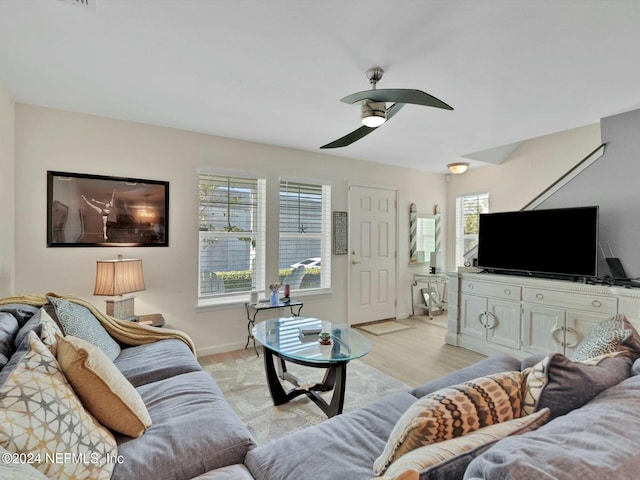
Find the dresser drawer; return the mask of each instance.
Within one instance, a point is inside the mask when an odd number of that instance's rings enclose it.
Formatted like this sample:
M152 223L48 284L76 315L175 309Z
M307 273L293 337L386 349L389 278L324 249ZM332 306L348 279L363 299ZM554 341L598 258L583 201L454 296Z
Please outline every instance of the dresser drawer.
M521 287L516 285L502 284L487 282L463 279L461 283L461 289L463 293L465 293L482 296L519 301L521 297Z
M575 309L613 315L617 314L617 300L616 298L597 295L560 292L548 290L529 288L523 288L523 302L538 303L546 305L561 307L565 309Z

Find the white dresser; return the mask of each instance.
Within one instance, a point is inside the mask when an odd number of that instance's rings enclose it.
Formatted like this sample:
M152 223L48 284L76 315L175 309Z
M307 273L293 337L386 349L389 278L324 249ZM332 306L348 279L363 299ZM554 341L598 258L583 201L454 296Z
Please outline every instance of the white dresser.
M522 358L534 353L560 352L569 355L594 325L619 313L624 313L640 331L640 289L594 285L568 281L504 275L450 272L448 286L448 330L445 342L488 355L500 352L509 353Z

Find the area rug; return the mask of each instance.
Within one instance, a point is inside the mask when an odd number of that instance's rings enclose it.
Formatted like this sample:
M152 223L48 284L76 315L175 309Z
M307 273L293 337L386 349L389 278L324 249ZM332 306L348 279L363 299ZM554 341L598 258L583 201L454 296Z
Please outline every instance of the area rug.
M229 403L253 434L258 444L263 444L286 435L292 432L323 421L328 418L305 394L284 405L275 407L270 396L265 376L262 356L239 359L223 363L205 366L204 369L212 375L220 387ZM376 399L393 392L409 390L409 386L358 360L354 360L348 364L344 409L345 413L367 404ZM300 380L317 382L321 381L324 370L287 363L288 370L297 376ZM323 393L326 400L330 400L332 392ZM285 384L286 389L291 385Z
M410 326L403 324L394 320L387 320L364 325L358 325L355 327L372 334L378 336L396 332L412 328Z

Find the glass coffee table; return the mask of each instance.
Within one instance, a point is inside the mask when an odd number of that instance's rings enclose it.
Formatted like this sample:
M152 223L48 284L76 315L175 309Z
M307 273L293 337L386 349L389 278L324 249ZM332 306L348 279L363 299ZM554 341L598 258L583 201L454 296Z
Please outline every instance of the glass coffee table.
M370 341L359 332L344 325L316 318L302 317L272 318L256 324L253 330L253 336L264 348L264 365L270 392L275 405L281 405L298 396L305 394L320 407L329 418L342 413L344 402L347 364L352 360L366 355L371 349ZM287 371L285 361L306 366L326 369L322 383L303 383L296 377ZM318 332L327 332L331 334L331 345L321 345L319 333L302 334L314 330ZM318 392L332 391L333 395L329 403ZM291 383L295 387L286 392L281 380Z

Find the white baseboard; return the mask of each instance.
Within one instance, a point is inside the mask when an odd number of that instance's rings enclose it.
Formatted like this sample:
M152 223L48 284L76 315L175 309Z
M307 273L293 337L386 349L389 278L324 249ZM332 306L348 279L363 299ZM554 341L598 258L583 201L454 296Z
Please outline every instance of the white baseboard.
M246 341L246 340L240 342L236 342L220 345L211 346L207 347L197 348L197 357L220 353L224 353L237 350L244 349ZM247 348L253 350L253 342L251 341ZM260 345L257 342L256 345Z

